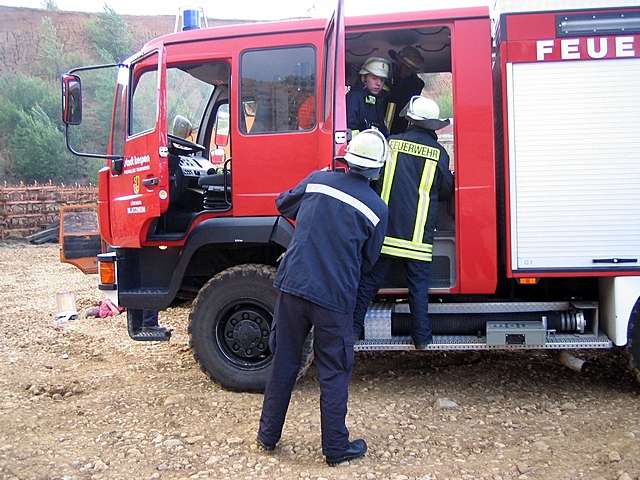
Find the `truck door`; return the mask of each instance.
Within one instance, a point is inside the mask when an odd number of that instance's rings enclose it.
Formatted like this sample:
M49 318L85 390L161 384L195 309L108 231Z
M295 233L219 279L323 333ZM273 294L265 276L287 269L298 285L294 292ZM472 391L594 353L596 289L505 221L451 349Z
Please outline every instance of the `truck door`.
M131 65L129 82L131 94L128 108L126 141L124 147L123 159L112 161L109 183L111 233L119 247L140 247L145 238L149 225L153 219L160 216L168 208L168 163L166 101L166 55L164 47L139 58Z
M102 244L98 230L98 223L96 205L63 206L60 211L60 227L59 231L60 259L62 263L68 263L74 265L84 273L97 273L97 255L102 252Z
M322 158L329 160L333 168L335 156L343 155L346 144L346 117L345 42L344 9L343 0L338 0L336 8L325 29L323 77L324 85L324 102L323 106L321 128L324 138L321 145Z

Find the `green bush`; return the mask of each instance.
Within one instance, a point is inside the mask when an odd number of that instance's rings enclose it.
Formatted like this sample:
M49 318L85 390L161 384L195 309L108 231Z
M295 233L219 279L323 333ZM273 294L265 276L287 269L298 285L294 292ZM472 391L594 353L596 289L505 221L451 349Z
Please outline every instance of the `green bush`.
M60 97L60 91L53 85L39 78L20 74L0 76L0 131L6 134L13 131L19 119L19 112L26 112L36 106L42 109L50 119L57 119L57 123L61 128Z
M74 157L66 148L63 123L61 119L60 74L74 67L102 62L111 63L125 58L132 50L131 42L132 37L124 20L112 9L105 5L104 11L87 25L87 35L97 54L93 59L85 58L73 51L66 51L59 40L55 26L49 17L44 17L39 33L40 52L35 71L38 76L31 76L20 73L0 75L0 173L8 180L82 182L95 182L98 169L104 164L102 160ZM83 150L104 153L110 117L113 106L113 93L116 80L106 72L100 71L82 87L85 98L85 121L73 136L82 140ZM45 6L50 9L56 9L55 1L48 1Z
M18 111L18 121L8 143L9 151L13 161L13 172L18 179L29 181L36 180L42 182L50 180L55 181L64 181L74 177L73 172L68 171L72 165L70 156L66 150L64 136L43 109L37 105L28 112Z

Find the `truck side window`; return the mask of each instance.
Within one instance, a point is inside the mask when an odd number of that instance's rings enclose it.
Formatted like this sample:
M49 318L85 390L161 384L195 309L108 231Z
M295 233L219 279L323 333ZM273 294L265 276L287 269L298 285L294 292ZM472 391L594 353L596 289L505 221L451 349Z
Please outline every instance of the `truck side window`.
M143 72L137 81L135 85L131 100L130 115L129 135L135 135L139 133L155 129L156 123L157 93L158 80L157 67ZM150 59L149 63L155 61L157 65L157 54L153 54Z
M243 133L248 134L270 133L313 129L316 124L316 82L315 49L309 46L267 49L247 51L242 55L241 66L241 103L245 115L253 114L253 122L240 121L240 128Z

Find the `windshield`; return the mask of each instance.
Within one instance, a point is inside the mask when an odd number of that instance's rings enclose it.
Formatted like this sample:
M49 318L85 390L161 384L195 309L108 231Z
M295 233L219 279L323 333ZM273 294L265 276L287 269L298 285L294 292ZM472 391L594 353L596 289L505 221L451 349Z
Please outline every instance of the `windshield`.
M227 83L228 70L225 63L207 63L204 64L174 67L167 68L167 116L169 133L195 142L198 137L200 127L208 102L218 85ZM187 125L192 125L191 131L186 133L184 119L188 120Z
M224 63L216 62L193 65L168 66L166 77L167 117L168 133L195 142L198 137L199 131L209 100L217 87L228 83L228 66ZM156 68L146 68L140 75L135 84L133 93L131 97L130 126L129 135L137 135L154 129L156 123L157 87L158 81ZM114 133L119 127L118 122L114 120ZM146 62L152 65L154 57ZM124 102L126 94L119 97ZM118 87L117 93L125 89ZM116 103L116 114L119 107ZM114 140L114 151L116 145Z
M126 136L126 114L127 86L129 74L129 67L123 66L118 69L117 76L117 81L115 95L115 102L113 114L112 135L110 143L111 150L110 154L124 156L124 144Z

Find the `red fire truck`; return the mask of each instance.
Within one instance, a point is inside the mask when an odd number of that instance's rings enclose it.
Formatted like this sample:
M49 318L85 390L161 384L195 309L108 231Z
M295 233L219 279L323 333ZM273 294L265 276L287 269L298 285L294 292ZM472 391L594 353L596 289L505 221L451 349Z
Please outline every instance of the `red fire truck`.
M98 256L101 290L127 309L164 310L180 298L193 298L189 329L193 352L206 374L231 390L260 391L268 377L271 355L267 342L277 293L271 283L295 226L278 214L273 200L316 168L345 168L339 159L349 137L345 115L345 85L355 85L362 60L412 45L425 57L422 74L449 78L453 123L448 142L455 177L455 196L442 210L435 238L430 310L435 334L430 350L533 349L563 350L628 348L636 373L640 362L640 93L640 8L617 1L570 2L563 9L541 11L532 1L503 7L492 19L488 8L476 7L343 18L341 1L330 20L311 19L205 28L190 23L181 31L154 39L122 64L74 69L62 77L63 109L69 147L77 154L105 158L105 166L99 171L98 232L111 251ZM366 317L365 338L354 346L357 351L412 349L407 291L400 272L391 272ZM73 130L81 123L84 74L111 68L115 71L115 97L107 153L82 152L73 142ZM80 238L99 244L96 237L64 237L61 256L77 263L91 250ZM188 140L178 116L192 122ZM301 105L305 104L305 122L299 121Z

